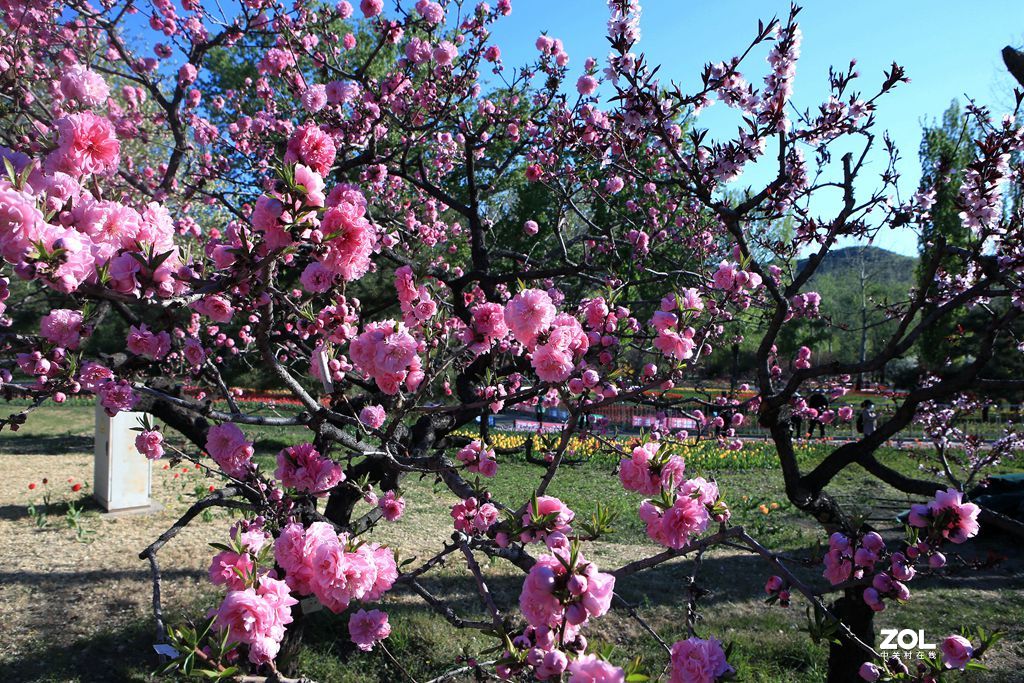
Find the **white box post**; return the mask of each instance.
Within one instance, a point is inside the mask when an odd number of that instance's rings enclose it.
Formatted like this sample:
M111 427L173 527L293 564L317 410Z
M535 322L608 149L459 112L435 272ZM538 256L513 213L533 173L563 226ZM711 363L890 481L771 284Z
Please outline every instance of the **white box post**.
M139 420L144 414L140 412L121 412L111 419L98 402L96 406L95 426L94 496L107 511L113 511L149 507L151 503L151 462L136 449L135 438L140 433L131 429L141 426Z

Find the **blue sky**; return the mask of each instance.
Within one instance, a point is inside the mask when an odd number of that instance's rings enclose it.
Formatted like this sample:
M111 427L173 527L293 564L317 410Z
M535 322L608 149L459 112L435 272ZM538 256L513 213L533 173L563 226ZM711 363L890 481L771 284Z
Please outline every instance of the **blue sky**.
M828 66L844 67L854 57L862 76L860 90L870 92L882 81L882 73L894 60L906 68L911 81L882 100L877 118L879 129L887 129L903 153L901 189L913 191L920 176L917 155L922 123L939 117L953 99L970 96L1001 114L1011 106L1013 81L1002 65L1000 51L1005 44L1024 45L1024 0L964 2L905 0L842 2L820 0L806 4L800 16L804 39L796 82L796 103L799 107L812 106L826 96ZM790 3L776 0L642 0L641 47L652 63L662 64L662 78L678 81L685 91L697 87L703 64L740 54L755 33L758 18L785 17ZM609 49L604 37L607 9L604 0L513 0L513 14L499 22L494 33L507 66L519 65L535 57L534 40L541 31L562 39L571 57L572 83L589 55L603 61ZM905 230L881 234L875 244L903 253L916 254L916 237ZM752 79L762 76L764 50L743 71ZM725 109L716 103L704 124L714 130ZM757 182L757 174L748 172L741 181ZM878 156L874 169L880 172L883 159ZM730 118L726 132L735 129L735 121Z

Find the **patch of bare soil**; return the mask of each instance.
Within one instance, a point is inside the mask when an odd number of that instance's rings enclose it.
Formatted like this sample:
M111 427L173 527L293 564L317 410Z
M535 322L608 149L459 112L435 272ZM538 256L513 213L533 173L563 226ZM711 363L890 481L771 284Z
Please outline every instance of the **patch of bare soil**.
M153 499L164 507L155 513L120 516L105 516L91 498L93 457L90 452L64 452L60 454L19 453L17 447L7 442L0 452L0 610L0 680L124 680L152 667L146 655L152 652L153 623L151 619L152 587L148 562L138 559L138 554L177 519L195 499L196 489L206 489L212 482L190 468L165 469L162 461L153 464ZM232 521L221 511L209 518L196 520L161 550L159 557L163 571L164 603L171 613L192 603L210 587L205 575L212 553L207 541L225 535ZM85 531L81 536L68 523L66 512L68 500L83 508L80 524ZM43 489L49 490L51 502L42 518L47 525L40 527L28 507L33 502L42 513ZM72 483L84 483L81 491L72 492Z

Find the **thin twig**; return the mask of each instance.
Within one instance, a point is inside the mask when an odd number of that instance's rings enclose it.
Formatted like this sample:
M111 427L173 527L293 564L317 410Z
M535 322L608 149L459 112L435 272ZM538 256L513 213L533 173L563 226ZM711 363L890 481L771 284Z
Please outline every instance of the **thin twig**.
M468 546L464 535L459 534L460 538L458 540L459 546L466 558L468 567L475 577L478 589L483 603L490 613L496 631L500 632L503 627L503 621L501 613L497 606L491 593L483 577L482 571L471 550Z
M417 683L416 679L412 676L390 652L386 647L382 641L377 644L381 649L382 651L387 657L401 672L405 677L413 683Z
M638 613L635 606L626 601L622 596L617 593L613 593L614 602L619 605L625 608L631 617L649 634L656 640L667 653L671 653L671 649L667 643Z

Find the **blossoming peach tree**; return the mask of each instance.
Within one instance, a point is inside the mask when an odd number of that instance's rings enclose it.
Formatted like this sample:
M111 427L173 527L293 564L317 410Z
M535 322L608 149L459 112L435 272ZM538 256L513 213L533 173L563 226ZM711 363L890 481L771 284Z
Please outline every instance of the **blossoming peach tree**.
M820 297L807 284L835 245L928 223L931 192L899 196L895 148L875 130L873 114L881 96L907 79L896 64L862 95L855 66L831 72L821 106L800 112L790 102L801 39L795 7L787 19L759 24L744 55L707 65L692 93L664 80L637 49L640 8L634 0L609 1L609 55L573 66L560 40L541 34L533 63L507 67L490 33L512 2L321 3L82 0L2 0L0 242L4 273L3 392L31 403L2 421L14 430L40 405L91 392L110 415L130 409L150 414L136 441L145 456L192 459L225 481L140 554L152 566L157 644L166 669L221 678L288 680L309 603L347 616L348 638L367 651L388 637L391 627L379 603L396 591L412 592L454 625L493 636L497 655L444 675L573 681L718 681L735 674L721 641L687 621L690 638L662 645L665 662L617 664L587 645L587 624L619 606L644 625L642 614L615 595L616 582L672 560L726 544L763 557L770 601L806 600L816 635L829 641L831 679L935 680L978 659L992 639L955 635L942 642L942 660L910 668L876 651L871 614L910 597L909 582L943 563L943 547L970 539L987 520L1013 532L1013 523L966 500L956 481L908 478L874 457L878 448L918 418L943 435L942 406L986 385L986 365L1022 308L1021 208L1001 198L1019 185L1024 134L1014 121L973 109L981 133L959 197L969 245L932 244L923 285L887 311L898 327L878 353L858 363L817 363L810 347L783 358L776 343L786 327L817 316ZM735 429L754 420L771 434L789 499L830 533L820 586L796 577L789 561L734 524L719 485L688 469L676 449L689 435L663 426L627 446L600 416L619 404L679 411L717 434L723 448L743 449ZM905 355L928 326L970 306L985 312L969 357L922 379L870 433L836 447L807 472L797 464L792 420L851 421L852 410L809 407L800 390L842 395L856 376ZM546 493L574 438L585 435L621 460L615 485L640 493L651 553L620 567L596 566L587 545L607 531L607 515L585 516ZM245 517L215 544L209 579L224 590L222 602L197 629L164 623L158 551L203 510L216 506L239 509ZM569 416L539 461L535 491L528 500L500 500L487 489L506 455L491 444L488 418L505 408L560 406ZM403 515L402 479L431 477L455 494L453 525L433 556L403 561L373 533ZM887 542L828 495L829 483L852 464L922 501L911 513L906 542ZM756 334L756 380L750 398L705 400L676 392L716 350ZM446 561L464 562L487 618L474 622L428 591L420 579ZM291 413L253 410L231 383L241 369L253 369L295 399ZM280 451L274 471L256 465L249 429L263 425L307 429L306 441ZM485 556L523 571L519 607L499 603L486 583ZM736 113L737 133L717 139L700 126L700 112L715 103ZM116 352L100 353L96 339L106 329L123 330ZM739 176L753 165L766 181L744 189ZM179 431L193 446L172 450L163 429ZM861 181L875 157L888 159L876 181ZM46 313L26 319L26 305L43 297ZM792 239L772 228L786 219Z

